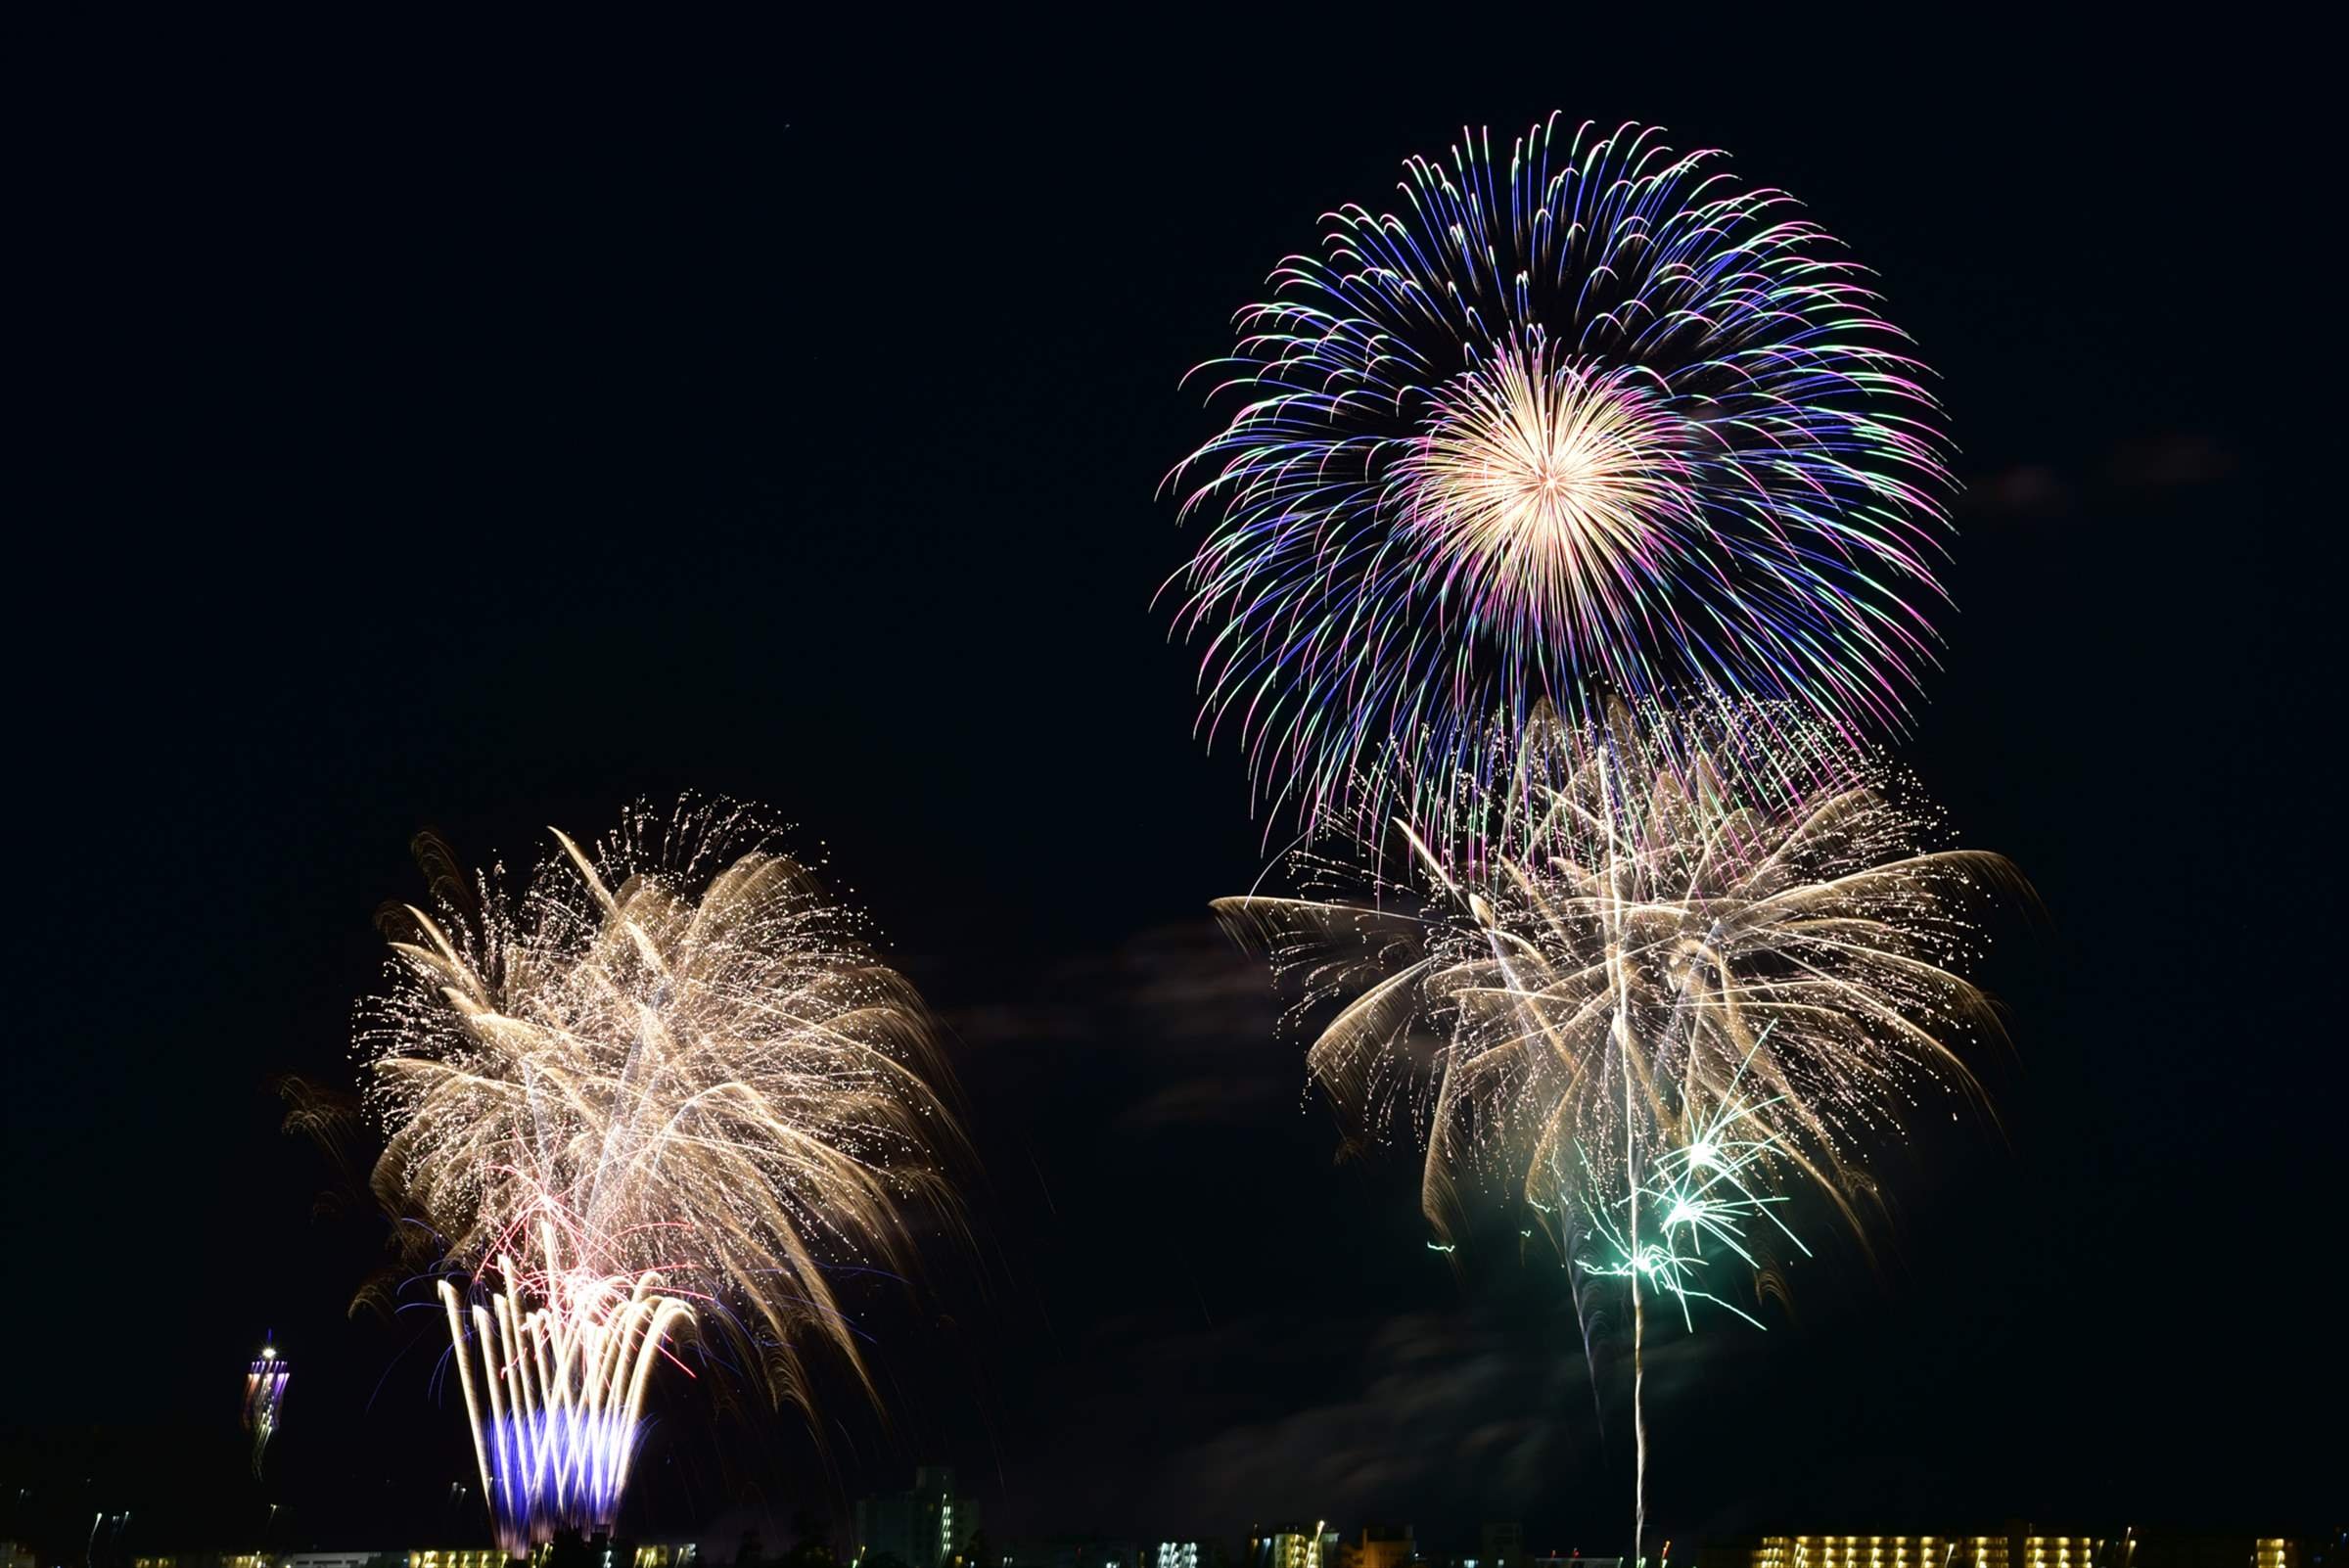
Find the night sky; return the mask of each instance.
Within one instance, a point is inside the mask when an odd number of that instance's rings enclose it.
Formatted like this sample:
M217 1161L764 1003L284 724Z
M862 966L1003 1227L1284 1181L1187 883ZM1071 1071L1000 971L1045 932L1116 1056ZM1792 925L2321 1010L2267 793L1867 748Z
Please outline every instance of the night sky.
M2170 53L2019 33L1995 48L1891 37L1853 55L1741 42L1655 14L1656 37L1423 30L1217 41L903 39L639 45L143 37L61 50L19 198L18 246L41 253L35 455L61 482L17 514L16 1028L7 1050L5 1248L17 1316L1 1396L0 1538L132 1507L136 1545L250 1542L275 1500L275 1545L485 1541L454 1396L436 1392L437 1317L344 1315L380 1244L371 1217L313 1218L330 1165L278 1128L278 1075L349 1084L350 1007L380 977L375 905L422 892L405 844L431 824L472 860L532 861L550 824L595 834L636 796L730 793L796 821L943 1016L983 1172L970 1177L974 1247L862 1302L888 1420L833 1388L820 1434L717 1388L666 1386L630 1517L646 1531L845 1519L847 1498L953 1462L995 1534L1242 1530L1253 1517L1406 1518L1442 1546L1488 1518L1524 1518L1532 1545L1615 1552L1628 1533L1629 1412L1598 1407L1556 1263L1497 1230L1450 1261L1428 1252L1407 1152L1346 1160L1268 977L1212 928L1207 899L1248 888L1267 857L1238 757L1193 739L1193 667L1150 598L1195 544L1158 482L1214 426L1178 377L1228 343L1227 317L1341 201L1386 202L1403 156L1547 115L1655 121L1796 195L1867 264L1944 385L1963 479L1944 668L1901 749L1969 843L2010 853L2046 905L2004 917L1984 977L2011 1008L2015 1052L1981 1064L2004 1126L1931 1127L1881 1166L1896 1207L1876 1267L1829 1245L1767 1334L1724 1317L1654 1352L1652 1518L1681 1541L1758 1527L1947 1530L2024 1515L2050 1525L2301 1526L2344 1494L2340 1117L2326 728L2338 667L2307 538L2333 516L2288 511L2270 411L2332 271L2276 114L2291 94L2203 39ZM236 1412L242 1363L272 1328L296 1368L267 1485L251 1481Z

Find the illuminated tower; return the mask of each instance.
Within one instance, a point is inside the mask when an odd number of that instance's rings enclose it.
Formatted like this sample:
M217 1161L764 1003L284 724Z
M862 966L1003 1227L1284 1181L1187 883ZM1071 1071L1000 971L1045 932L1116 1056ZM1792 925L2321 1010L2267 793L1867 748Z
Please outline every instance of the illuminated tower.
M253 1468L256 1479L262 1474L265 1449L282 1422L282 1407L290 1374L290 1363L280 1356L273 1344L265 1343L248 1367L243 1406L243 1425L253 1438Z

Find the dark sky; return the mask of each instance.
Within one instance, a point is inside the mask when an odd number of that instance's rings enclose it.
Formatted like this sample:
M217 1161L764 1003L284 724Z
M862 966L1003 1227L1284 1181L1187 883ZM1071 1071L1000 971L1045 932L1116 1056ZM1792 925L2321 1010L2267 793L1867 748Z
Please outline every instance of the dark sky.
M57 47L20 155L18 249L37 254L35 458L64 481L18 516L17 1033L7 1051L5 1250L19 1316L6 1376L2 1535L132 1506L137 1544L249 1539L275 1500L280 1544L484 1537L444 1496L471 1467L457 1413L431 1386L432 1323L343 1315L377 1243L367 1222L312 1220L323 1162L276 1130L275 1074L347 1082L350 1003L378 979L377 902L419 892L405 841L431 823L473 858L531 859L551 823L594 833L638 794L734 793L803 824L945 1018L985 1174L971 1191L978 1252L868 1306L892 1421L833 1401L821 1456L788 1415L719 1411L714 1390L668 1390L636 1505L647 1528L826 1512L925 1459L958 1464L999 1531L1240 1529L1254 1515L1410 1518L1441 1545L1487 1516L1527 1519L1537 1545L1620 1550L1630 1458L1621 1399L1600 1419L1556 1267L1495 1235L1451 1267L1425 1250L1408 1157L1344 1162L1266 976L1214 934L1204 908L1265 863L1238 759L1193 741L1191 669L1149 598L1193 543L1154 486L1211 424L1177 380L1332 205L1386 200L1402 157L1547 114L1654 120L1797 195L1868 264L1945 385L1964 479L1945 668L1903 750L1967 838L2021 861L2048 913L2007 923L1987 977L2013 1008L2016 1056L1984 1065L2007 1133L1958 1128L1887 1162L1897 1209L1879 1274L1830 1250L1766 1335L1726 1319L1655 1352L1652 1516L1681 1539L1751 1527L1952 1529L2018 1514L2057 1523L2298 1524L2341 1496L2340 1076L2325 852L2338 780L2311 741L2335 705L2335 633L2317 620L2312 515L2288 510L2268 419L2331 275L2280 115L2292 91L2206 38L2171 49L2002 31L1996 46L1883 35L1853 51L1743 41L1652 14L1636 29L1008 39L900 28L661 50L638 41L128 36ZM268 1487L246 1478L234 1412L241 1361L272 1327L297 1367Z

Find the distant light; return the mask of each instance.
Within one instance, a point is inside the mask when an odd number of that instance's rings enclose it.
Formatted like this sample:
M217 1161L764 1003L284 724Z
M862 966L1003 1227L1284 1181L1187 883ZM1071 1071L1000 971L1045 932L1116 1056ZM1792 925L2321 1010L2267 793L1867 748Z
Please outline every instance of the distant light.
M272 1346L264 1346L260 1353L261 1357L266 1360L274 1360L277 1354Z

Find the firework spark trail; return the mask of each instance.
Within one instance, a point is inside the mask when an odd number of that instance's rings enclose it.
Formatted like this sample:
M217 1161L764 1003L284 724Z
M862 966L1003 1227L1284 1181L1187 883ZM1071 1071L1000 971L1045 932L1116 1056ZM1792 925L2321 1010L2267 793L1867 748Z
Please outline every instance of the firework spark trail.
M1272 275L1273 298L1240 312L1234 351L1193 373L1237 407L1173 479L1210 527L1178 582L1176 627L1203 642L1201 727L1236 726L1261 797L1298 805L1310 827L1335 816L1375 824L1385 812L1391 756L1439 796L1475 755L1492 715L1519 724L1545 700L1578 719L1596 716L1610 698L1684 700L1708 692L1791 703L1846 738L1899 727L1935 643L1924 612L1944 597L1934 576L1950 489L1939 409L1859 266L1782 192L1740 185L1712 151L1675 154L1652 127L1566 131L1553 115L1496 159L1490 132L1465 133L1447 161L1409 160L1397 211L1348 206L1329 215L1317 254L1288 257Z
M647 1379L670 1330L691 1320L691 1307L663 1293L659 1273L600 1278L585 1270L561 1268L553 1224L541 1225L544 1271L533 1275L504 1254L495 1266L510 1287L472 1309L473 1342L482 1363L491 1416L484 1428L457 1291L445 1278L439 1284L484 1488L500 1485L496 1505L508 1520L528 1520L534 1511L565 1522L607 1527L616 1513L635 1448ZM533 1286L546 1307L527 1309L525 1291ZM488 1458L492 1444L499 1459L493 1473Z
M1587 1334L1598 1308L1586 1287L1620 1279L1633 1306L1635 1379L1640 1379L1645 1299L1717 1303L1758 1323L1706 1274L1731 1258L1764 1289L1774 1240L1804 1251L1778 1207L1796 1189L1821 1194L1848 1226L1865 1236L1858 1199L1872 1189L1857 1161L1930 1090L1979 1096L1959 1046L1999 1031L1992 1005L1959 971L1980 941L1965 911L1984 895L2022 886L2002 856L1922 847L1934 824L1891 768L1865 758L1832 784L1748 764L1740 732L1756 726L1799 741L1817 721L1732 706L1691 715L1653 709L1574 724L1539 708L1523 731L1503 722L1486 736L1499 761L1445 775L1437 820L1402 831L1411 850L1408 877L1357 869L1382 863L1358 843L1293 856L1305 897L1221 899L1225 926L1303 981L1300 1014L1338 1005L1308 1050L1309 1071L1341 1103L1383 1131L1405 1105L1423 1146L1422 1206L1447 1236L1463 1176L1510 1188L1539 1213L1566 1260ZM1635 1529L1644 1534L1644 1412L1634 1390L1641 1477ZM1412 1045L1423 1031L1442 1042L1423 1066Z
M250 1364L246 1378L242 1416L244 1426L253 1438L252 1465L255 1478L261 1477L267 1446L281 1428L283 1405L290 1377L290 1364L271 1344L265 1344Z
M404 908L392 920L392 987L363 1006L359 1036L372 1104L391 1131L373 1180L386 1206L426 1218L423 1266L472 1273L471 1313L447 1278L440 1285L485 1498L506 1547L519 1552L562 1527L610 1528L638 1440L646 1380L671 1337L696 1324L727 1336L780 1400L808 1404L802 1344L830 1344L873 1393L848 1318L826 1277L833 1267L906 1265L915 1205L952 1210L940 1157L960 1139L937 1087L944 1079L918 995L869 951L859 925L745 807L688 803L667 818L640 807L593 853L564 836L516 901L485 877L468 890L435 843L419 853L435 874L436 909Z

